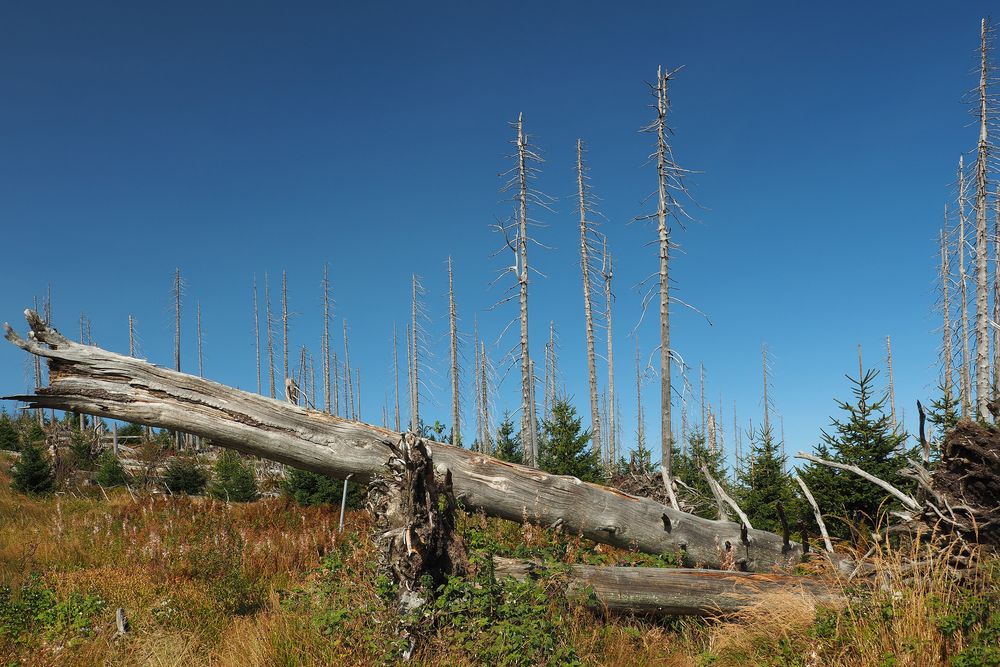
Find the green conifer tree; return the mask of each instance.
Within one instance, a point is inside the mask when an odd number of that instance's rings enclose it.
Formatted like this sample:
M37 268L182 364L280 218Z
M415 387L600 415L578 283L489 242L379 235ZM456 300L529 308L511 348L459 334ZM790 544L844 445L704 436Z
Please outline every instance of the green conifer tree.
M314 505L327 504L337 506L341 504L343 489L343 481L321 474L288 467L285 478L282 483L282 492L301 505ZM348 480L347 508L356 509L363 507L366 490L364 486Z
M203 492L208 481L208 476L204 468L193 457L179 456L174 456L167 465L162 480L170 493L177 494L197 495ZM167 433L165 430L160 433Z
M510 417L509 412L505 412L504 417L497 430L495 441L495 446L493 456L498 459L512 463L523 464L523 448L521 444L520 437Z
M571 475L584 481L600 482L605 479L604 471L596 454L590 446L591 432L582 429L582 419L577 417L575 408L565 398L555 398L550 416L543 421L542 430L543 435L540 454L540 468L550 473L562 475Z
M55 483L53 469L41 446L33 443L22 444L21 455L11 468L11 488L17 491L32 495L39 495L46 494L52 491Z
M778 505L780 504L790 525L801 512L795 507L797 503L792 480L785 470L787 458L781 452L781 446L768 425L750 433L751 446L744 465L737 473L737 501L754 528L781 533L783 528L779 514Z
M0 450L18 451L20 447L17 427L5 410L0 412Z
M255 474L251 466L241 458L237 452L230 450L224 450L220 455L214 466L213 473L213 479L208 491L211 496L217 499L235 502L249 502L259 499L259 494Z
M950 390L940 387L941 396L931 402L930 408L927 412L927 419L934 425L937 432L942 438L956 426L960 418L959 407L959 402Z
M873 383L879 372L869 369L857 378L847 377L851 384L854 401L837 401L838 407L846 413L845 419L832 419L833 434L823 431L815 452L818 457L841 463L854 465L905 491L912 485L898 474L914 452L905 450L906 434L893 432L890 418L884 411L887 393L876 399ZM820 464L810 463L802 468L800 475L812 492L823 514L831 535L846 539L851 536L852 527L874 528L883 514L898 506L881 488L847 471L834 469ZM803 518L813 524L811 513L804 513Z
M708 483L701 469L702 465L706 467L710 475L721 485L728 490L727 474L723 451L719 450L712 452L706 443L703 431L696 429L688 435L688 446L685 451L675 450L673 459L674 477L685 484L679 486L678 495L685 503L693 508L692 513L705 518L718 519L718 507Z
M128 484L129 480L128 476L118 457L113 452L107 451L100 456L99 465L96 477L97 482L100 486L111 488Z

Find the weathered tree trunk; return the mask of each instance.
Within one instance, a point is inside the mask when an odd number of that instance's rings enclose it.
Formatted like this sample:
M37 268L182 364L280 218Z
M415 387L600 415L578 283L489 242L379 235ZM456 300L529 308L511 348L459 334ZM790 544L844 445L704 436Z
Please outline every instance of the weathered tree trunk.
M523 115L519 114L516 126L517 130L516 140L518 169L518 235L517 239L519 298L521 388L522 392L521 435L526 463L533 467L538 466L538 444L535 436L536 424L536 411L533 396L534 379L529 352L528 323L528 290L529 274L527 254L528 238L528 215L527 211L528 195L528 168L529 152L527 138L523 130Z
M944 222L940 235L942 307L943 326L942 331L942 388L946 401L950 403L951 398L953 373L952 368L952 331L949 292L951 280L950 257L950 246L948 239L947 205L945 205ZM1000 282L995 286L995 301L1000 288ZM997 237L996 246L1000 254L1000 236ZM1000 219L998 219L998 232L1000 232ZM997 273L997 280L1000 281L1000 273ZM1000 308L1000 301L996 301L996 305ZM1000 318L1000 312L995 315ZM995 334L999 329L995 329Z
M965 221L966 223L965 204L967 195L966 191L964 167L964 156L960 155L958 170L958 207L959 211L957 249L958 255L958 273L960 300L961 341L960 348L962 363L960 369L961 395L961 413L964 418L970 416L972 410L970 367L968 300L968 293L967 274L965 269L966 243Z
M47 325L34 311L25 311L32 332L23 340L7 325L7 339L27 351L49 359L49 386L39 389L37 396L17 397L36 407L68 410L179 430L211 439L214 444L342 479L349 474L364 483L383 470L398 433L295 406L152 365L145 361L72 342ZM651 553L681 553L687 563L717 568L729 563L750 571L781 569L797 562L802 556L801 546L759 529L742 532L740 524L702 519L649 500L565 476L552 475L459 448L433 443L435 461L452 472L456 495L466 508L509 520L547 526L559 524L571 533L614 546Z
M604 283L607 335L607 358L609 415L607 435L607 450L605 458L605 463L609 468L614 465L617 459L617 440L615 410L616 402L614 376L614 357L613 334L612 301L612 293L611 284L613 276L613 260L607 249L607 243L605 238L603 246L602 276Z
M601 421L598 403L596 371L596 358L592 309L591 266L587 214L589 209L586 198L587 184L583 159L583 140L577 139L577 172L580 225L580 246L584 301L586 344L588 379L588 388L591 416L592 446L597 458L601 458L603 440L600 425Z
M458 347L457 312L454 292L453 279L452 260L449 255L448 261L449 307L450 341L450 366L452 401L452 431L451 444L457 446L461 445L460 411L459 390Z
M819 579L780 574L752 574L719 570L571 565L565 575L567 579L567 592L594 596L597 605L610 611L661 616L691 615L700 616L717 616L731 614L761 601L763 596L776 593L797 594L822 604L841 605L846 599L837 587ZM525 579L544 571L540 565L512 559L494 558L497 575Z
M331 316L330 307L331 303L330 292L329 272L328 265L324 264L322 284L323 296L323 326L321 344L324 402L325 412L333 415L332 400L331 375L331 349L329 325Z
M976 378L975 417L986 420L989 414L990 386L988 286L987 183L987 162L989 158L988 119L988 83L990 71L988 57L987 23L985 17L981 22L981 40L980 51L981 59L978 107L979 133L977 148L975 195L976 233L975 249L976 265L976 323L975 328L976 352L975 356Z

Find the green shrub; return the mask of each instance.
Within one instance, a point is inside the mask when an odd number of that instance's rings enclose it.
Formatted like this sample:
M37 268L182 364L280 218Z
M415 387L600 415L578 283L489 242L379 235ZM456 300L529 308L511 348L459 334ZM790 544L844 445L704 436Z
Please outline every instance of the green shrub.
M16 591L7 586L0 586L0 649L6 644L24 644L32 635L50 640L71 640L94 633L94 621L106 604L99 596L74 591L62 600L36 577L32 577Z
M129 480L128 476L118 457L109 451L104 453L100 459L96 479L101 486L109 488L128 484Z
M301 505L315 505L326 504L340 506L343 492L343 481L335 479L325 475L289 467L282 483L282 492L293 499ZM347 508L358 509L363 506L366 487L348 480Z
M256 479L253 468L244 461L236 451L224 450L215 463L212 483L209 489L209 495L220 500L236 502L249 502L259 499L259 494Z
M92 447L92 442L89 436L81 431L74 431L71 435L69 448L73 466L80 470L89 470L93 468L95 461L94 453Z
M208 481L208 475L202 466L192 457L173 457L168 464L161 480L171 493L178 494L196 495L203 492Z
M18 451L20 448L17 428L14 422L5 411L0 411L0 450Z
M39 495L51 492L54 487L54 478L53 469L46 455L38 445L32 444L26 444L22 446L21 455L11 468L11 488L26 494Z

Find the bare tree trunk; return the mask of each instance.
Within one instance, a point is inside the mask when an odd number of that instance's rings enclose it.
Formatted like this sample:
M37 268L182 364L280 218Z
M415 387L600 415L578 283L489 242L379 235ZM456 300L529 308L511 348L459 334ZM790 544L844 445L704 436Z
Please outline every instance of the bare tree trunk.
M416 275L414 273L411 277L412 296L411 305L411 329L410 362L411 384L410 396L411 404L411 419L410 430L415 433L420 433L419 398L419 364L418 341L418 314L417 299L418 287Z
M175 269L174 293L175 309L175 344L174 348L175 366L175 370L180 372L181 368L180 354L181 344L181 279L179 267ZM175 431L174 436L174 443L176 451L181 449L181 434Z
M992 326L993 346L993 399L1000 397L1000 184L998 184L995 197L995 218L993 246L994 250L993 308L993 321L999 326Z
M136 357L136 347L135 324L134 316L130 313L128 317L129 341L129 356Z
M969 347L968 287L965 266L965 259L967 248L965 227L966 219L965 208L966 196L966 190L964 168L964 156L960 155L958 171L959 205L959 229L957 242L959 265L959 277L961 324L961 344L960 349L962 360L960 371L961 393L961 413L963 417L971 414L971 397L972 391L970 373L970 367L971 359Z
M331 404L332 400L331 379L331 347L329 326L331 315L330 283L328 265L324 264L322 285L323 295L323 328L321 349L325 412L331 415L333 411Z
M610 407L608 432L606 465L610 467L616 459L618 448L615 415L616 398L615 393L612 301L613 258L607 249L606 238L603 245L602 277L604 284L605 304L607 331L608 397Z
M200 301L197 304L197 342L198 360L199 376L204 378L203 349L203 339L202 318L200 306Z
M941 230L940 235L941 273L943 330L942 350L943 358L943 369L942 388L946 400L949 404L951 399L953 373L952 366L953 355L952 348L952 329L950 311L949 289L951 281L950 262L950 245L948 241L948 212L946 204L944 214L944 225ZM1000 248L1000 241L996 247Z
M766 344L762 344L762 357L763 379L763 398L764 418L763 423L765 433L771 433L770 418L770 407L769 392L768 367L767 348Z
M290 378L289 357L289 338L288 333L289 329L288 314L287 287L287 273L283 269L282 276L282 335L283 357L283 373L285 378Z
M351 373L351 369L349 361L349 354L348 331L346 319L343 319L344 352L345 356L344 362L345 374L345 400L348 407L344 415L351 419L355 419L355 415L353 414L354 402L352 390Z
M394 430L400 432L400 415L399 392L398 350L398 338L395 322L393 328L393 362L394 384Z
M480 381L481 403L483 427L483 453L492 454L493 449L491 440L490 417L489 392L489 377L487 371L487 361L485 343L480 340L480 352L481 376Z
M452 391L452 432L451 445L461 445L459 385L457 313L453 284L452 260L449 255L448 262L449 303L450 337L451 387Z
M989 383L990 377L988 292L989 288L987 263L988 253L987 220L987 162L989 158L987 97L987 83L989 70L987 55L987 25L985 17L981 23L981 59L979 93L979 138L977 148L975 207L976 215L976 378L976 416L980 419L986 419L991 414L987 407L990 399Z
M518 197L518 271L520 318L520 350L522 397L521 434L526 464L536 468L538 464L538 444L535 437L536 423L535 405L532 399L534 380L529 351L528 324L528 293L529 271L527 255L528 235L528 214L527 210L528 198L528 176L527 163L530 157L527 138L523 130L523 114L519 114L516 126L517 131Z
M646 442L641 386L641 373L640 356L638 340L637 334L635 337L635 355L637 414L637 425L636 438L637 450L642 451L646 448Z
M258 292L255 273L252 278L252 305L254 313L255 341L256 372L257 388L257 393L262 395L262 377L261 346L259 320Z
M701 431L703 438L707 433L707 421L705 394L705 372L704 363L699 363L699 380L700 398L701 420Z
M587 217L589 210L586 197L588 190L583 154L584 149L582 139L577 140L577 176L580 222L580 244L581 268L583 283L589 399L591 416L593 449L596 457L601 460L602 452L602 436L600 426L596 371L596 361L593 318L591 298L592 292L589 228Z
M890 413L892 429L893 434L898 433L898 427L895 398L894 379L892 357L891 340L891 336L886 336L887 363L888 381L888 391L890 403Z
M220 384L153 366L148 362L76 344L45 325L34 312L27 312L33 335L24 340L9 329L6 337L24 350L50 358L50 386L27 398L31 408L57 408L181 430L212 439L215 444L338 478L351 474L362 483L383 471L390 452L383 441L400 437L377 427L344 420L230 388ZM783 568L801 558L801 546L764 531L750 530L743 536L739 524L707 520L677 511L649 499L632 496L564 476L553 475L496 460L464 449L437 443L433 460L451 472L455 491L468 509L519 522L529 521L538 525L561 524L566 532L623 548L652 553L671 553L683 548L686 560L714 568L731 562L750 571Z
M274 331L274 326L270 299L268 274L265 272L265 300L268 356L268 365L270 396L272 399L276 398L275 375L275 356L273 335Z
M658 228L660 320L661 428L662 473L665 485L670 489L672 482L672 457L673 439L671 417L672 403L669 304L669 273L670 239L667 222L668 206L674 202L667 191L674 167L667 138L668 129L666 119L670 106L668 88L672 73L658 68L655 92L657 111L657 116L653 126L657 139L656 157L658 182L658 203L656 215Z

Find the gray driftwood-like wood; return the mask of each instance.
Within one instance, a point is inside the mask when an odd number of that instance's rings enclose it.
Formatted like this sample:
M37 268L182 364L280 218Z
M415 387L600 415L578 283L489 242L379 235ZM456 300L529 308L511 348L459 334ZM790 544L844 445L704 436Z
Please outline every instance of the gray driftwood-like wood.
M661 616L691 615L700 616L717 616L731 614L762 600L762 596L771 593L800 595L817 603L834 606L843 604L844 597L837 587L821 579L781 574L758 574L713 570L640 567L619 567L572 565L566 574L568 592L586 594L592 592L597 604L610 611ZM503 558L494 558L497 576L510 576L520 580L531 577L541 569L539 565L529 562Z
M70 341L29 310L25 312L31 331L23 339L5 324L7 339L24 350L49 360L49 386L38 389L38 395L15 397L36 407L61 409L183 431L211 439L214 444L341 479L352 473L358 482L366 482L382 471L392 452L387 442L398 441L398 432L340 418L232 388L211 381L156 366L145 361ZM792 541L785 545L781 536L758 530L741 531L740 524L699 518L653 501L569 477L553 475L460 448L432 442L434 461L451 471L456 497L466 508L513 521L548 526L559 524L568 532L617 547L651 553L683 552L686 563L715 569L731 563L750 572L786 568L800 560L803 548Z

